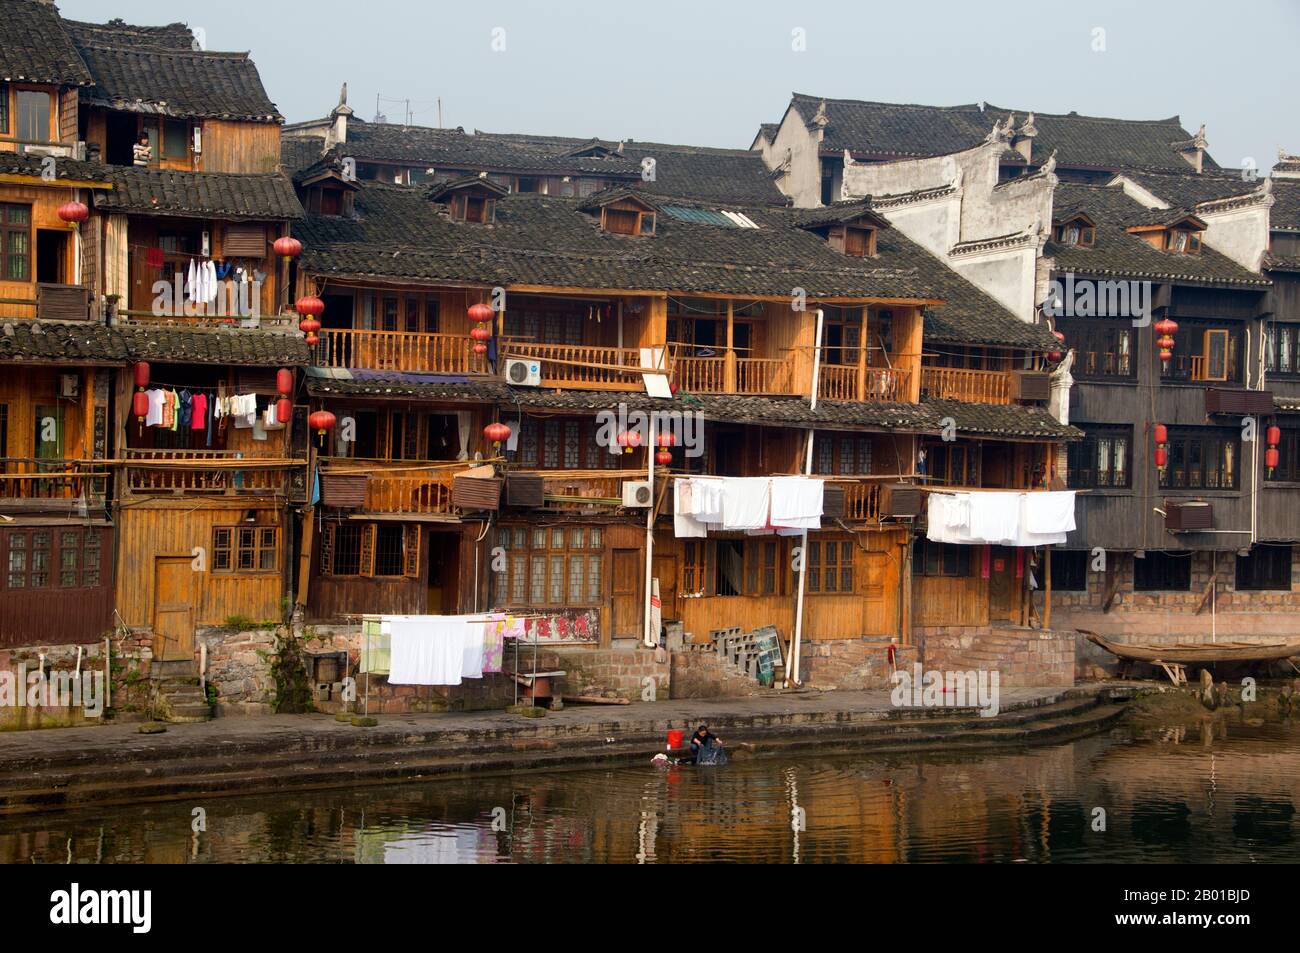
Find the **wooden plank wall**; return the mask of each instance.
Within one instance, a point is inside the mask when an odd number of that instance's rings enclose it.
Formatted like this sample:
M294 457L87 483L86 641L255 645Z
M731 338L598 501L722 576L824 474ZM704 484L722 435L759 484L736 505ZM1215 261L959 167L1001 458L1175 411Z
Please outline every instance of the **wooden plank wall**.
M197 625L220 625L230 616L241 616L260 621L281 619L280 601L285 589L285 558L291 542L283 508L260 504L250 500L202 499L188 497L124 504L118 515L117 551L118 557L117 608L128 626L145 627L152 625L155 556L191 556L196 545L207 549L210 567L213 528L219 526L280 526L280 567L270 572L221 573L207 572L200 574L194 616ZM245 516L252 510L256 522L245 523Z
M76 197L76 190L68 187L12 185L0 185L0 202L32 205L30 281L12 281L0 280L0 299L21 299L31 304L0 304L0 317L35 318L37 247L36 236L37 230L50 230L66 233L68 237L65 246L65 259L62 266L64 283L72 283L75 276L75 241L71 227L57 217L57 208Z
M99 533L101 550L101 583L98 587L67 589L58 586L59 573L58 566L51 567L51 587L35 590L4 589L0 604L0 647L79 644L98 641L113 628L113 528L106 525L96 527L77 524L84 534ZM7 531L0 528L0 552L7 553ZM61 524L45 524L41 527L54 534L63 528ZM27 530L25 526L15 526L15 530Z
M203 149L200 160L200 170L207 172L246 173L269 173L278 170L280 159L280 125L273 123L256 123L213 120L203 122Z
M38 367L10 367L0 378L0 403L8 406L7 456L28 458L36 456L36 431L35 410L36 406L58 406L63 408L63 459L77 459L91 456L86 436L88 427L86 376L80 368ZM75 374L81 382L81 397L77 402L58 399L59 377L64 373Z

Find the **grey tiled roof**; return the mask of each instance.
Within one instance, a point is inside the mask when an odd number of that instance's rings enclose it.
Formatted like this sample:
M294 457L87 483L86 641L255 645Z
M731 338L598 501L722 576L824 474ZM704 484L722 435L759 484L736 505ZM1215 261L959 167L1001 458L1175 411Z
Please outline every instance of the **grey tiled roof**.
M996 122L1003 122L1013 110L986 104L969 104L947 107L826 98L828 119L821 150L840 154L845 148L852 152L883 157L939 155L967 149L983 141ZM1130 120L1034 112L1038 133L1033 145L1035 162L1056 150L1058 166L1109 169L1184 169L1189 167L1173 145L1191 138L1178 117L1159 120ZM795 92L792 103L806 123L812 120L824 98ZM1028 109L1014 110L1017 126L1028 116ZM1204 163L1214 168L1213 161L1207 156Z
M64 18L62 22L65 30L77 45L95 45L179 51L191 51L195 49L196 37L188 25L179 22L160 26L144 26L128 24L118 17L103 24L71 20Z
M1080 440L1084 434L1079 428L1061 424L1044 408L1039 406L1011 404L994 405L924 398L921 403L940 418L952 418L958 432L979 436L998 436L1010 438L1030 438L1060 440Z
M1086 212L1096 223L1094 247L1086 248L1047 242L1044 254L1054 259L1057 273L1072 272L1081 275L1118 276L1158 281L1191 281L1262 289L1268 286L1268 279L1245 268L1208 246L1193 254L1180 254L1156 249L1141 238L1127 232L1126 228L1189 214L1186 209L1151 210L1125 195L1120 188L1064 184L1057 186L1054 215L1059 219L1079 211Z
M89 70L63 27L56 6L37 0L0 0L0 81L66 85L88 85L93 81Z
M1300 179L1274 178L1273 183L1274 204L1270 210L1270 225L1272 229L1293 230L1300 230Z
M282 173L258 174L205 173L123 167L111 167L110 177L115 189L96 195L96 209L107 212L129 212L181 217L229 220L287 220L301 218L303 211L290 182Z
M107 326L96 322L58 322L9 319L0 321L0 361L43 361L65 363L120 363L139 359L161 362L270 366L305 365L310 360L310 351L300 334L248 329L227 329L132 325Z
M1243 179L1239 171L1209 171L1198 174L1189 168L1181 172L1159 172L1147 171L1122 173L1145 189L1171 205L1191 209L1199 203L1234 197L1246 196L1258 190L1263 184L1263 178L1251 180Z
M56 179L77 180L109 183L109 168L100 163L55 157L52 167ZM41 177L46 166L44 156L0 151L0 174L37 177Z
M180 51L139 46L113 46L82 44L79 49L94 78L96 85L82 91L82 102L112 109L180 117L221 119L260 122L283 122L283 118L266 93L255 65L246 53Z

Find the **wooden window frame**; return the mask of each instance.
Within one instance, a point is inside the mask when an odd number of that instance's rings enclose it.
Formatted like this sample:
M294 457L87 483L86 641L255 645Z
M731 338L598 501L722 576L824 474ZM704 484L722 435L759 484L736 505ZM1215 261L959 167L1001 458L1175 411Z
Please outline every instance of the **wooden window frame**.
M1133 586L1135 592L1191 592L1191 574L1193 555L1191 551L1172 552L1148 551L1142 559L1133 558ZM1187 576L1185 582L1179 577L1183 575Z
M10 118L11 114L10 99L12 92L12 86L8 83L0 82L0 136L9 136L10 132Z
M264 575L281 572L281 535L279 527L260 524L224 524L212 527L210 570L215 574L226 575ZM268 555L272 565L268 568L263 568L264 557ZM268 534L271 541L270 545L265 544ZM246 557L248 561L248 566L241 565Z
M1266 326L1265 370L1269 375L1283 377L1292 377L1300 375L1300 356L1297 352L1297 347L1300 343L1300 324L1280 322L1269 322ZM1283 363L1284 345L1286 361Z
M1265 481L1270 483L1287 484L1300 484L1300 428L1292 427L1281 427L1282 438L1279 447L1279 466L1273 470L1272 474L1265 468Z
M34 210L32 205L27 203L0 202L0 281L33 283L35 279L34 272ZM9 260L15 253L11 250L12 235L21 234L25 236L27 246L24 259L25 277L17 278L9 276ZM12 224L9 220L10 209L23 209L26 213L27 221L25 225Z
M105 585L106 558L99 527L85 526L52 525L40 527L20 527L0 532L0 550L3 554L3 571L0 575L0 591L25 592L65 592L69 590L96 589ZM38 553L44 556L43 566L38 570L35 557ZM16 568L12 555L22 555L21 566ZM20 575L23 581L21 585L12 585L13 579ZM65 582L68 573L72 574L73 581L70 585ZM38 573L43 578L39 584L33 584ZM16 547L13 542L16 537L24 541ZM44 547L36 544L44 536Z
M1292 591L1294 559L1294 547L1289 544L1257 544L1251 548L1248 556L1236 555L1234 589L1242 592L1263 591ZM1276 572L1276 577L1270 574Z
M379 524L375 522L349 523L330 522L321 527L320 574L327 577L344 579L351 578L370 578L389 581L418 578L420 573L422 534L419 524L403 524L402 573L397 575L379 575L376 571L376 551ZM344 525L358 525L358 571L354 573L335 573L334 569L337 553L336 545L338 529Z
M1051 575L1053 591L1070 592L1088 592L1088 574L1092 553L1087 550L1071 550L1050 548L1046 549L1047 557L1051 562Z
M1136 380L1137 362L1137 333L1129 321L1099 320L1084 320L1074 321L1066 319L1058 322L1059 329L1065 334L1068 346L1075 351L1076 359L1073 372L1076 377L1101 378L1116 380Z
M58 103L58 95L46 88L17 84L11 87L13 91L13 104L11 125L13 138L19 142L47 145L58 143L57 131L55 127L55 113ZM24 93L43 95L47 100L45 134L42 138L23 138L22 133L22 107L20 102Z
M924 538L917 538L913 545L913 575L930 578L970 578L975 574L976 566L975 553L979 547L966 545L934 542Z
M1101 488L1108 489L1130 489L1132 485L1133 455L1133 426L1086 424L1085 439L1068 444L1067 453L1068 484L1070 488L1087 489ZM1122 470L1122 479L1116 479L1117 448L1122 446L1125 465ZM1107 448L1109 465L1106 470L1107 478L1101 479L1102 469L1099 461L1103 446Z
M582 609L598 608L606 603L609 583L605 563L608 526L570 523L566 524L512 524L499 527L496 538L506 557L506 571L494 575L494 601L498 602L497 609L503 606L549 610ZM557 582L563 595L559 600L552 598ZM515 591L523 592L523 602L512 598ZM594 594L592 568L594 564L597 568ZM539 586L540 600L533 597L534 589ZM539 567L542 575L539 579L534 573Z
M1168 463L1159 481L1161 489L1192 490L1215 490L1236 491L1240 486L1242 456L1238 431L1227 428L1169 428ZM1207 480L1215 471L1210 462L1212 458L1216 461L1218 485L1210 485ZM1224 482L1224 471L1230 471L1230 482ZM1199 463L1194 466L1191 462L1193 455L1199 458ZM1200 473L1199 482L1193 482L1194 473Z

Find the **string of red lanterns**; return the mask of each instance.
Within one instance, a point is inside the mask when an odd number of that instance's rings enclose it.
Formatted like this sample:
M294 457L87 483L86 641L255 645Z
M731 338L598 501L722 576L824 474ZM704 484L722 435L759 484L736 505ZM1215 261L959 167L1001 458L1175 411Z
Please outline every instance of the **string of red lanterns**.
M134 383L138 389L133 396L133 413L137 416L139 427L143 427L149 408L149 400L146 390L150 382L150 366L147 362L141 361L135 364L133 368Z
M1155 322L1154 329L1158 336L1156 343L1159 348L1159 355L1163 364L1167 365L1171 358L1175 342L1174 336L1178 329L1178 323L1167 317Z
M325 305L322 299L313 294L309 294L299 298L295 304L295 310L303 317L299 324L300 330L304 332L306 343L310 346L316 345L319 341L318 333L321 328L321 323L319 319L325 309Z
M489 305L482 303L475 303L468 308L468 318L477 325L470 330L470 337L474 340L473 349L474 353L480 355L486 354L488 350L488 343L492 337L492 330L487 323L492 321L495 314Z
M1168 460L1168 432L1166 426L1162 424L1156 424L1153 429L1153 434L1155 443L1154 460L1159 473L1163 476Z
M292 403L290 396L293 390L293 374L288 368L282 368L277 371L276 383L278 398L276 404L276 420L282 424L287 424L292 416Z
M1267 448L1265 457L1265 461L1269 476L1272 477L1274 471L1280 464L1280 452L1278 448L1281 437L1281 430L1277 425L1272 425L1267 428L1266 435Z

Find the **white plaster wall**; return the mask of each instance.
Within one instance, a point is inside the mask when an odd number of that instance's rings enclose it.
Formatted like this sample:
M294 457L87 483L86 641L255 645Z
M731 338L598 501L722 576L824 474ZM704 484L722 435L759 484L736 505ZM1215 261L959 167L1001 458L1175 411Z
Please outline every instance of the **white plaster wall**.
M989 295L1025 322L1032 322L1034 318L1035 298L1036 244L990 254L965 256L950 259L949 263L956 272Z
M777 177L776 183L782 192L791 199L794 205L801 208L817 207L821 204L820 147L822 131L815 127L809 128L796 109L790 107L783 118L770 149L764 158L773 169L781 165L789 154L790 161L788 174Z
M957 241L960 226L961 210L961 198L959 192L938 199L900 206L882 211L891 224L907 237L941 259L946 258L949 250Z
M1269 238L1270 202L1261 202L1257 204L1216 213L1197 213L1208 224L1203 237L1207 245L1253 271L1259 271L1263 255L1267 251Z

